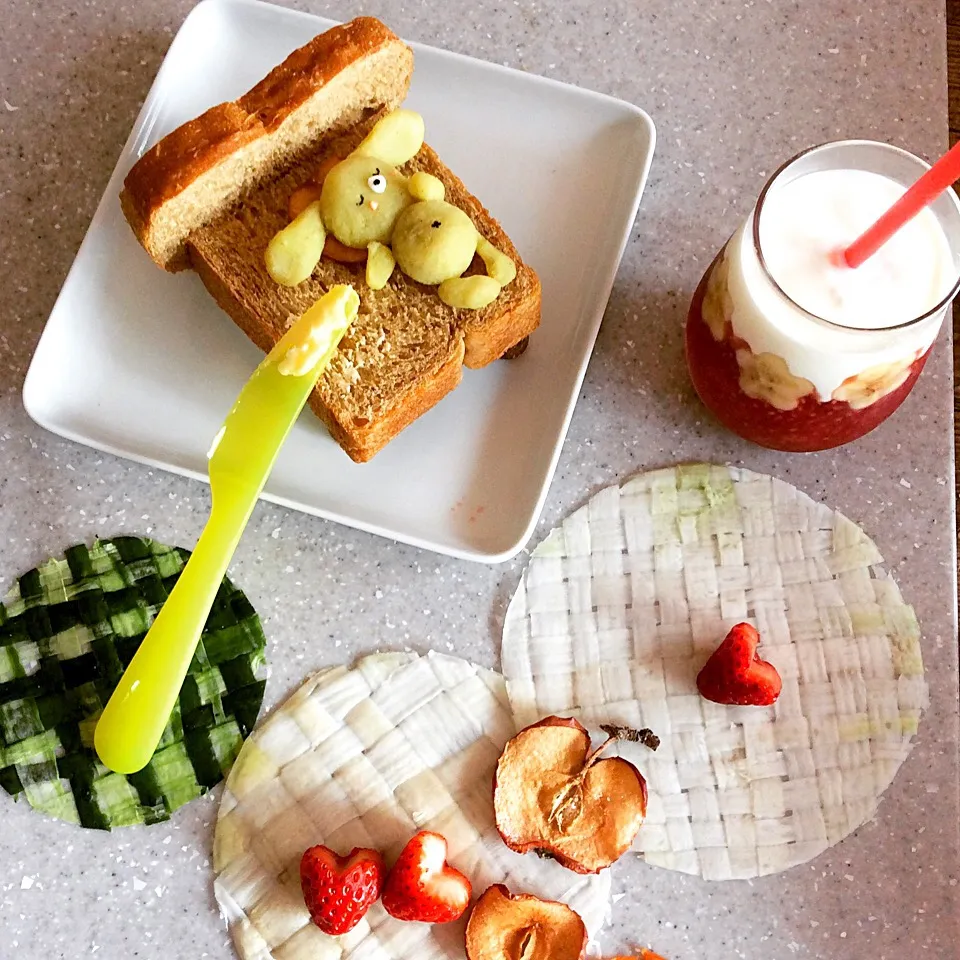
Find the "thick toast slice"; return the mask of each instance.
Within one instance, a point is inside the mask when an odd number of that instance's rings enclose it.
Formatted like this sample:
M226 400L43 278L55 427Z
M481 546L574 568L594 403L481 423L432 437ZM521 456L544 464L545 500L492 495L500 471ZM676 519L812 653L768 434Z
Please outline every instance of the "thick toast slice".
M409 82L412 53L378 22L363 18L322 35L294 54L237 104L264 102L272 90L287 118L276 125L262 108L248 124L262 130L252 143L283 137L283 145L260 146L251 154L244 123L224 158L196 160L205 119L219 107L170 135L134 167L127 179L122 200L125 213L144 247L166 269L194 268L220 306L263 351L271 349L292 321L335 283L352 283L361 298L360 313L311 397L310 405L351 459L363 463L460 382L462 366L481 367L510 351L539 325L541 284L493 217L426 144L403 171L425 170L444 181L447 200L467 212L480 233L517 263L517 276L490 305L478 311L456 310L442 303L435 287L422 286L396 270L384 290L370 291L364 280L365 264L347 265L323 258L309 279L293 289L276 284L267 273L263 254L273 234L288 223L287 206L291 193L311 176L325 156L347 154L381 117L401 103ZM185 149L192 159L188 169L200 172L178 190L174 158ZM236 170L243 156L254 157L237 192L222 168ZM313 96L305 96L303 76L315 77ZM341 102L334 117L326 101L333 96ZM296 90L300 105L291 110L291 90ZM468 272L483 272L477 257ZM331 43L330 37L339 31L344 42ZM349 90L362 87L353 99ZM165 189L156 187L165 175Z
M319 35L289 56L240 99L215 106L166 135L137 161L126 177L120 198L122 209L139 242L158 265L173 272L189 267L185 241L191 231L219 217L254 186L269 180L331 133L346 131L369 115L398 107L407 94L413 68L413 52L375 18L361 17Z

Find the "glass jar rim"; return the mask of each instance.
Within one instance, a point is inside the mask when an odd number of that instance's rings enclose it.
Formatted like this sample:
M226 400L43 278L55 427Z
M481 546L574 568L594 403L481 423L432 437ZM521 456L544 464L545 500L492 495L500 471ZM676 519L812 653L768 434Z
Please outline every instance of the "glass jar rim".
M924 170L930 170L930 164L905 149L880 141L861 139L845 139L829 141L806 148L790 158L774 171L762 189L753 212L752 237L754 249L763 274L780 297L810 320L834 330L875 334L883 332L902 330L913 327L944 311L960 290L960 269L949 291L939 302L919 316L899 324L879 327L860 327L841 324L827 319L811 312L796 302L780 285L771 272L764 258L760 240L760 218L769 192L778 179L795 163L818 152L841 146L858 145L877 147L900 155L916 163ZM960 205L954 192L954 203L960 215Z

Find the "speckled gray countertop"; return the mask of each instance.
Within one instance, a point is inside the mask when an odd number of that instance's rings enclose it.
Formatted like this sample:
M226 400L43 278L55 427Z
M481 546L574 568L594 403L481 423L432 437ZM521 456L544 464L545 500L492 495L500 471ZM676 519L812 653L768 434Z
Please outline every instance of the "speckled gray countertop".
M747 0L567 2L308 3L295 6L338 19L374 13L406 37L606 92L645 107L658 125L660 142L638 222L626 252L539 529L540 534L596 490L640 469L684 459L715 459L778 475L856 519L878 543L921 620L932 701L915 748L870 824L808 865L768 879L718 885L644 866L617 873L616 921L605 946L649 943L671 958L952 958L960 942L954 545L951 358L947 330L914 393L896 416L867 439L835 452L800 457L768 453L740 442L711 423L693 397L682 362L681 324L692 291L709 259L751 206L765 178L781 161L803 146L843 135L887 140L932 159L947 146L945 32L941 0L829 0L805 4ZM146 532L170 543L193 544L208 513L207 487L65 442L35 426L23 411L19 392L33 349L130 127L176 29L192 6L187 0L7 3L0 35L0 494L0 579L4 582L70 543L117 531ZM488 567L443 558L261 503L231 569L264 616L273 667L266 702L276 704L311 670L375 648L447 649L495 666L501 615L525 559ZM170 824L103 834L51 822L0 795L0 957L33 960L82 957L227 958L233 954L212 898L209 859L217 794L181 810Z

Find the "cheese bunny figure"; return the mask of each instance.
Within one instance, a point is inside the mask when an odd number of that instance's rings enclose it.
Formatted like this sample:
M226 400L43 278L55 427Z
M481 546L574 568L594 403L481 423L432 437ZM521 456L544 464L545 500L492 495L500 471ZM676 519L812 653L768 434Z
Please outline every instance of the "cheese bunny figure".
M393 231L392 252L401 271L420 283L439 286L438 293L443 302L455 308L479 309L491 303L516 276L516 266L510 258L498 250L478 232L469 217L460 209L442 199L444 191L442 183L431 177L435 184L432 188L433 198L420 200L404 209L399 216ZM461 276L470 265L475 254L480 254L488 275Z
M322 255L328 232L345 247L369 253L371 244L387 244L400 211L414 201L407 188L407 179L395 169L416 155L423 143L424 127L422 118L412 111L396 110L381 119L348 157L332 166L324 177L322 187L310 185L320 195L301 210L290 224L273 237L266 250L266 266L271 277L281 285L296 286L310 276Z
M421 283L439 286L439 298L453 307L477 309L490 303L516 275L515 264L478 233L467 214L445 201L442 181L422 171L406 177L396 169L414 157L423 145L424 125L419 113L401 109L384 116L351 154L326 169L322 184L312 183L300 189L290 203L297 199L296 214L291 223L272 237L265 254L268 273L277 283L293 287L309 278L327 247L327 255L348 262L366 261L366 283L373 290L383 289L398 263L402 272ZM484 261L489 276L461 277L477 252Z

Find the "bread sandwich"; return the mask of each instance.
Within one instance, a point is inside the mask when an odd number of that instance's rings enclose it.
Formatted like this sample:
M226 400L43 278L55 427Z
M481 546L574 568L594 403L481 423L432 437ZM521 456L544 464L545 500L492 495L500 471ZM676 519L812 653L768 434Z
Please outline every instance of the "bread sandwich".
M405 182L425 182L470 219L481 244L494 248L512 268L502 286L488 280L497 295L479 309L455 306L439 293L445 286L420 281L395 268L379 289L367 282L373 254L347 249L349 263L326 255L339 244L328 237L322 256L305 279L288 285L275 280L266 263L269 245L291 222L291 198L316 180L317 172L361 151L387 117L397 112L407 94L413 69L413 52L377 19L362 17L321 34L296 51L243 97L214 107L164 137L135 163L124 181L121 207L140 244L158 265L169 271L193 269L220 306L261 350L269 351L296 318L335 284L351 283L361 297L359 314L311 397L310 405L349 457L364 463L460 382L463 367L480 368L503 356L519 353L540 320L540 285L536 274L523 260L498 223L426 143L396 169ZM469 253L464 278L490 273L488 259ZM375 244L393 268L393 256Z

